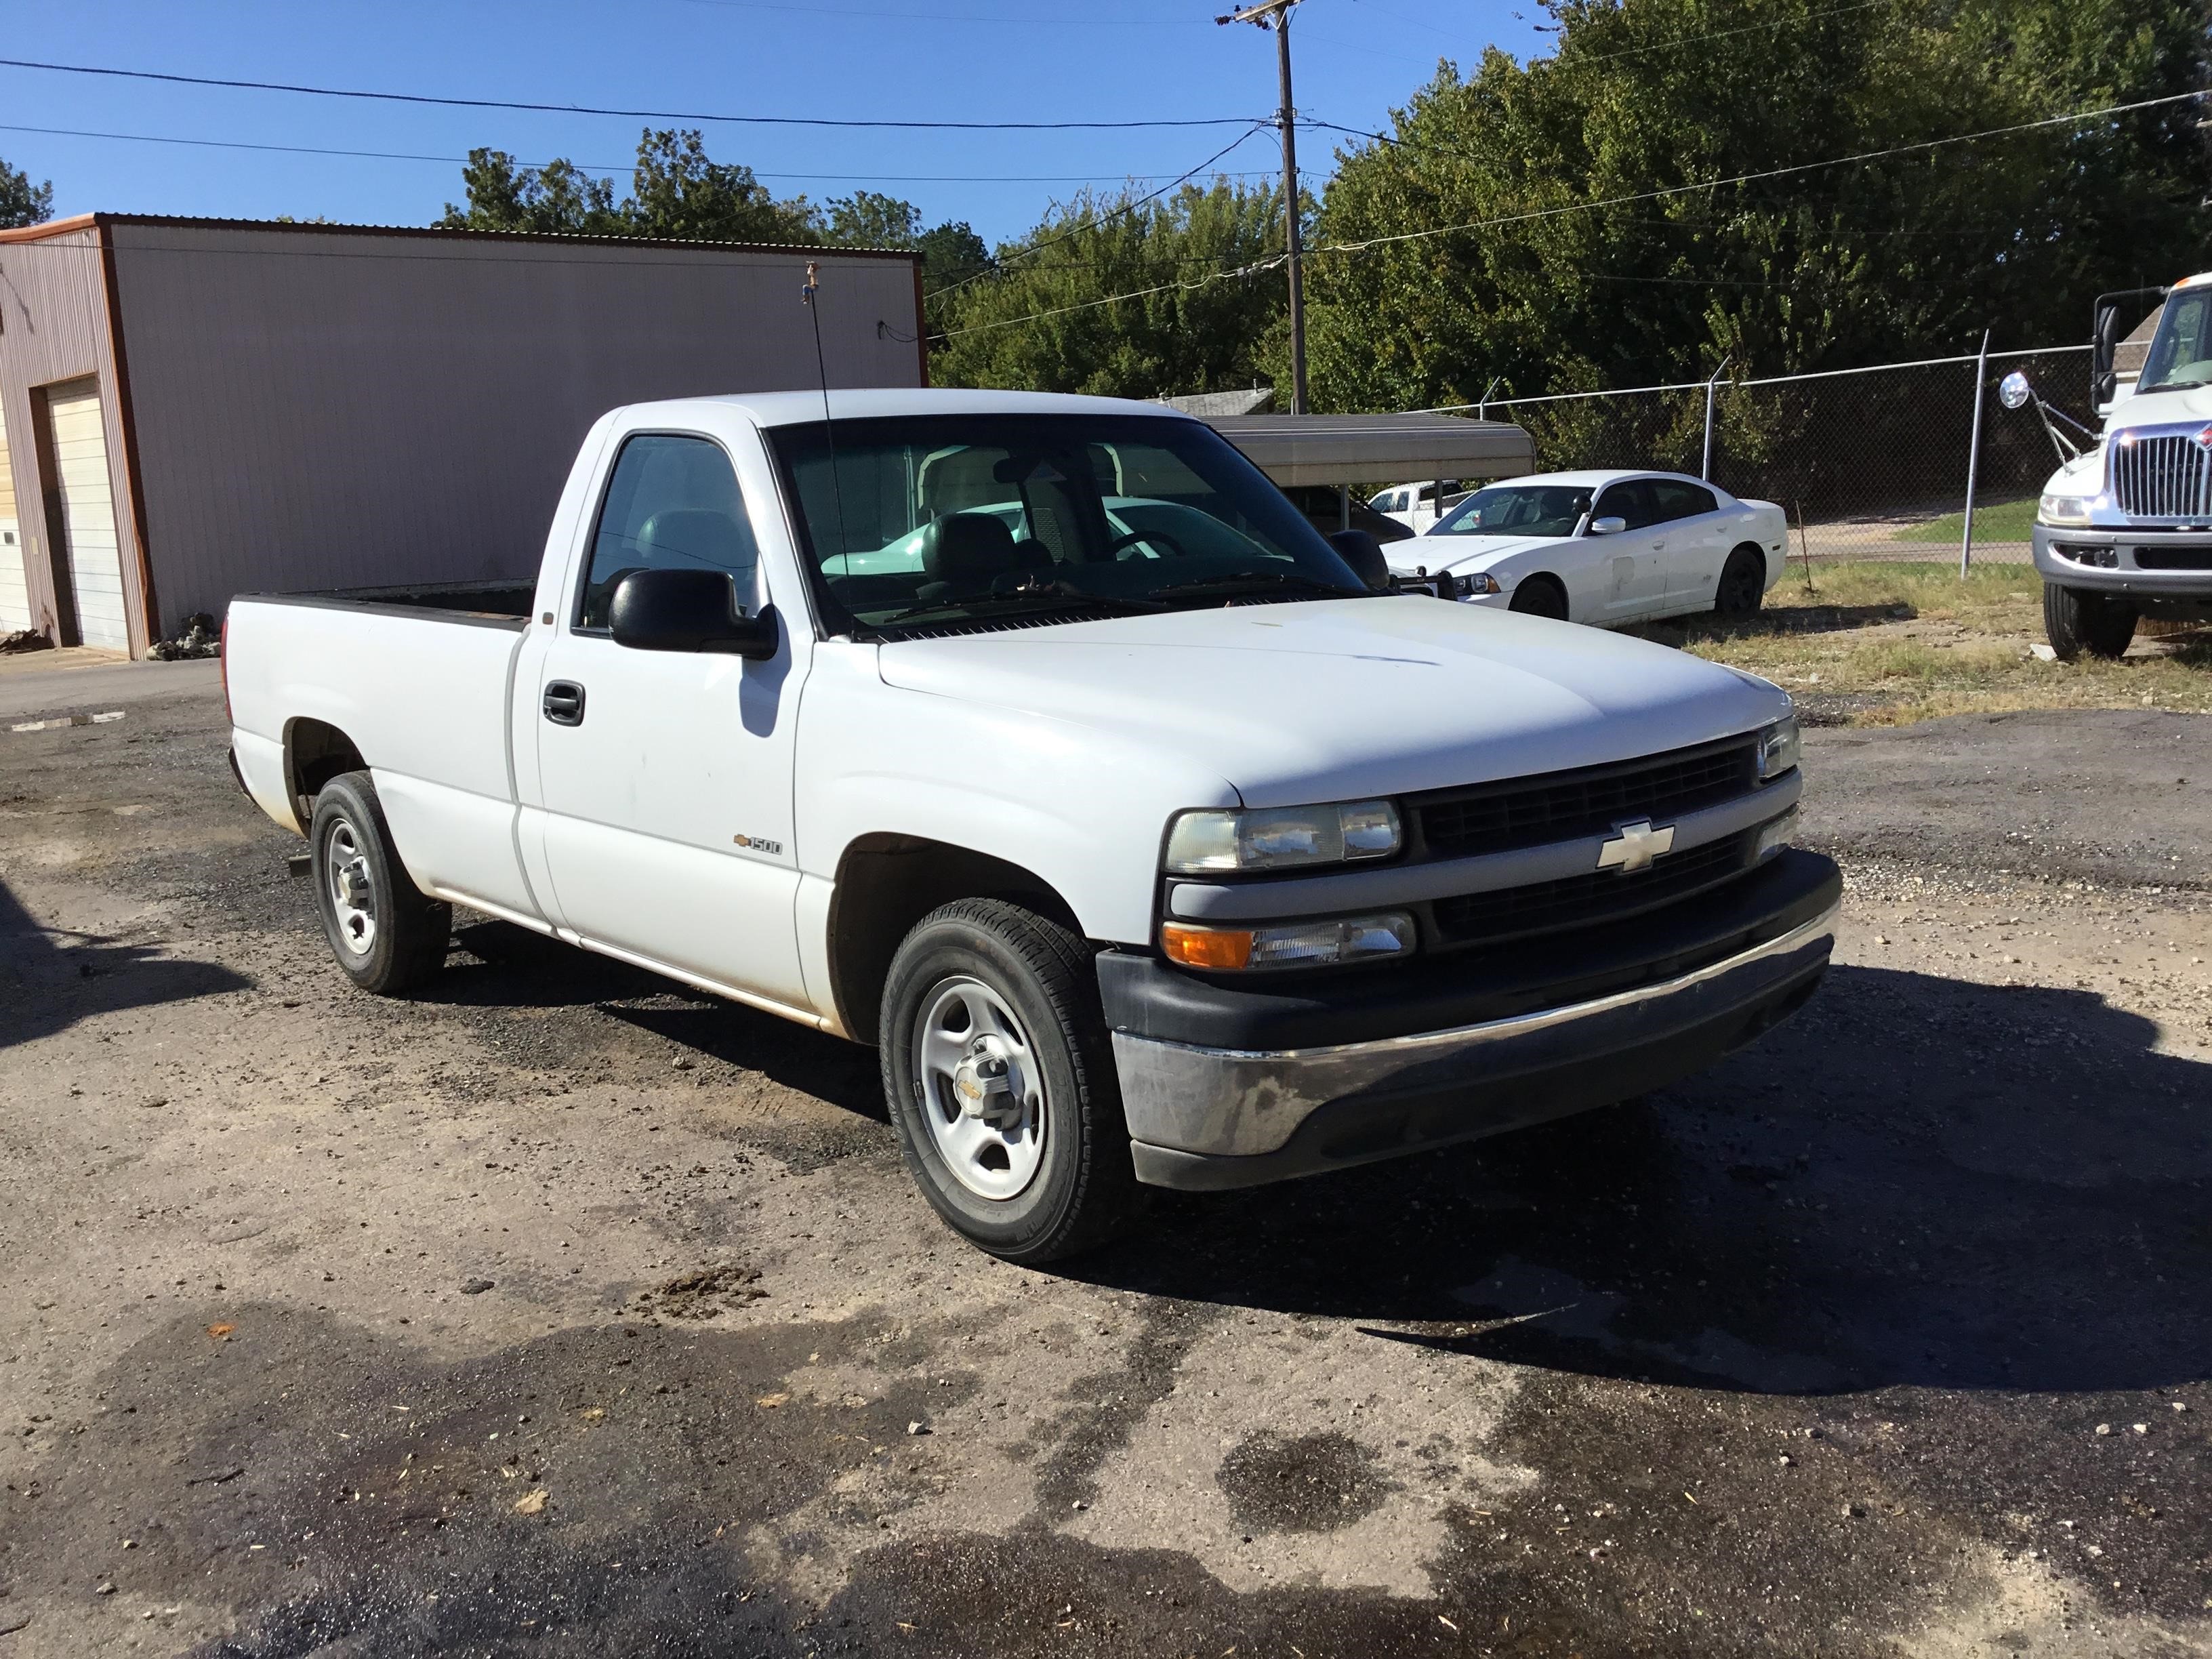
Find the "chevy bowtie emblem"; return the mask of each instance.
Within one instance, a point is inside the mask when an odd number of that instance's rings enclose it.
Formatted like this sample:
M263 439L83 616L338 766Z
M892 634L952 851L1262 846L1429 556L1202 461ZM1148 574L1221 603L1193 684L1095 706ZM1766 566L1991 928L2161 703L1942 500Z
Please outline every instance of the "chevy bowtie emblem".
M1655 830L1648 820L1616 825L1616 837L1601 844L1597 862L1598 869L1617 868L1626 873L1650 868L1656 857L1672 850L1675 831L1672 825Z

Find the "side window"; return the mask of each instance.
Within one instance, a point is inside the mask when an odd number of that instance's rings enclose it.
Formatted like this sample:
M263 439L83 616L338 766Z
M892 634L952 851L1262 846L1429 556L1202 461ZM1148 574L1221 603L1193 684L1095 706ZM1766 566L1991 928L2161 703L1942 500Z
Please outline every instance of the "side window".
M1717 501L1711 491L1698 485L1671 480L1654 480L1649 485L1656 499L1659 521L1669 521L1717 512Z
M1593 519L1615 515L1624 519L1626 528L1631 531L1644 528L1658 521L1659 515L1652 499L1650 483L1640 480L1618 483L1605 489L1593 511Z
M739 604L750 606L754 599L757 550L739 486L727 456L719 444L699 437L642 433L626 441L617 458L600 512L589 569L578 599L575 625L586 629L605 628L612 591L623 576L638 569L662 568L715 568L734 575Z

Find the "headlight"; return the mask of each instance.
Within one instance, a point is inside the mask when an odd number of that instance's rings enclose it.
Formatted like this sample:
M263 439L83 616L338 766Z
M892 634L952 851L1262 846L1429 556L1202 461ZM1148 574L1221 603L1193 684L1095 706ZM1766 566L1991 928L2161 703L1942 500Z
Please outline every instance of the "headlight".
M1754 860L1754 863L1762 863L1790 845L1799 821L1799 810L1793 806L1790 811L1763 827L1759 835Z
M1164 868L1176 874L1237 873L1286 869L1382 857L1398 851L1401 839L1397 811L1389 800L1372 800L1306 807L1246 811L1195 811L1179 814L1170 830Z
M2090 523L2091 497L2045 493L2039 497L2038 516L2039 521L2049 526L2064 527L2083 527Z
M1501 594L1503 590L1495 575L1483 573L1457 576L1455 582L1457 597L1463 599Z
M1759 778L1762 782L1772 780L1797 767L1800 760L1801 739L1798 724L1793 714L1762 730L1759 741Z
M1326 966L1409 955L1414 948L1416 932L1412 917L1404 912L1386 912L1364 916L1248 928L1200 927L1170 921L1162 927L1161 940L1164 953L1170 961L1200 969L1220 971Z

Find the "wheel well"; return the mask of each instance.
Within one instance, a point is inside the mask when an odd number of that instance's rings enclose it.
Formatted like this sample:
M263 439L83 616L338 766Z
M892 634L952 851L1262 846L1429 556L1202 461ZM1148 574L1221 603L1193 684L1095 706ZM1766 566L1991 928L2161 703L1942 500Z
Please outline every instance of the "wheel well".
M1747 540L1739 544L1729 551L1729 558L1733 559L1737 554L1748 553L1759 560L1763 567L1768 563L1767 550L1763 545L1754 541Z
M303 717L289 721L285 732L285 769L289 791L302 833L312 819L315 798L331 779L349 771L366 770L368 763L349 736L338 728L319 720Z
M1045 879L1011 862L939 842L893 834L859 837L845 852L838 870L829 921L832 991L846 1033L861 1042L874 1043L883 989L891 962L905 937L921 919L944 904L963 898L998 898L1022 904L1080 933L1083 930L1066 901Z

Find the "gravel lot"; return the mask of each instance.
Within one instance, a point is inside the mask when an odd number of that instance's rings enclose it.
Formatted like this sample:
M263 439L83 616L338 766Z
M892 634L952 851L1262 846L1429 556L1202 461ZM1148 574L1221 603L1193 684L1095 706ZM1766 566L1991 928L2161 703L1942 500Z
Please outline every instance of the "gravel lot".
M9 673L0 699L23 714L125 707L123 720L0 737L0 1659L116 1652L1056 1655L2172 1655L2212 1653L2212 918L2203 863L2212 811L2212 717L2142 711L2025 714L1810 733L1808 838L1843 857L1851 884L1838 968L1799 1019L1688 1086L1474 1147L1243 1195L1160 1198L1143 1237L1062 1273L1009 1268L955 1243L907 1185L877 1097L872 1054L478 920L431 996L393 1004L355 994L329 962L284 838L234 791L212 678L193 664L79 699L70 669Z

